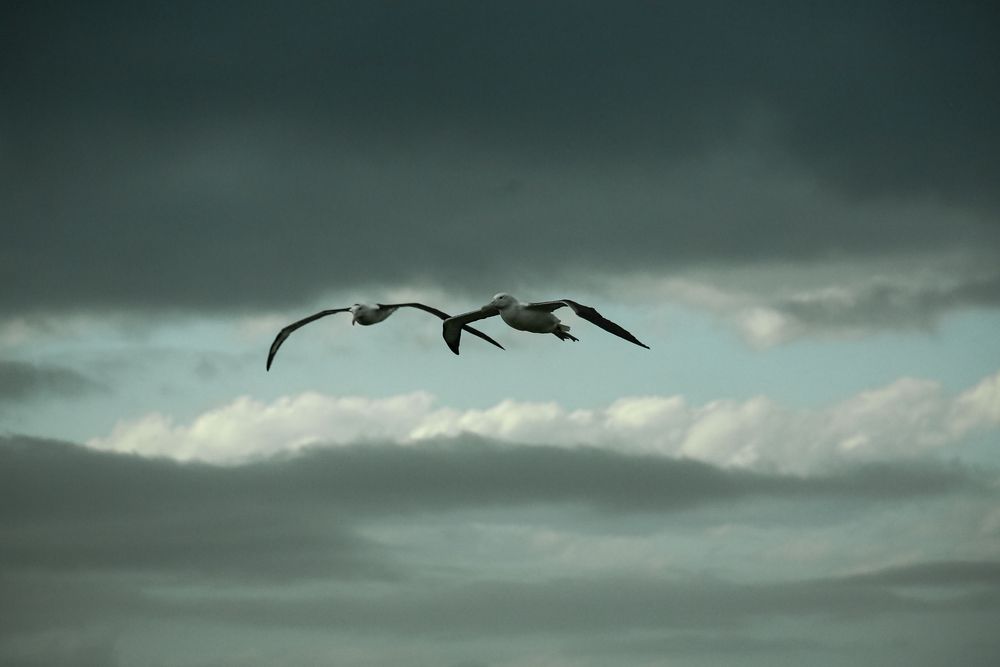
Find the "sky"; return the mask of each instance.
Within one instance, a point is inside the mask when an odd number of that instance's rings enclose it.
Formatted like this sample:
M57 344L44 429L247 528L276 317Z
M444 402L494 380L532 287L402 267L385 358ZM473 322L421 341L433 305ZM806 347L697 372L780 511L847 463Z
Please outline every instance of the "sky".
M3 3L0 10L0 663L19 666L442 665L449 667L996 664L1000 643L1000 188L1000 14L992 3L644 2ZM444 346L439 319L405 308L377 326L355 327L339 313L294 332L266 372L267 349L282 326L325 308L416 300L455 314L477 309L501 291L530 302L574 298L622 325L651 348L630 344L561 309L579 343L512 330L497 317L475 324L507 349L465 336L460 357Z

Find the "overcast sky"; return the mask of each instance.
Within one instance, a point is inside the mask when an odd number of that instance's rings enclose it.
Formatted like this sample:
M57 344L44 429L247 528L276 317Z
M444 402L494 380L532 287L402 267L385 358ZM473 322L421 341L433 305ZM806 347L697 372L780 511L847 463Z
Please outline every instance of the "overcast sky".
M993 665L1000 652L1000 256L1000 15L990 3L474 2L379 3L55 3L3 4L0 30L0 663L15 665L432 665L490 667L626 664ZM350 327L349 315L330 316L292 334L267 372L267 348L282 325L324 308L419 299L452 313L476 309L502 290L529 301L569 298L597 307L652 348L644 351L560 310L579 343L513 331L496 318L477 324L507 350L467 337L457 358L444 346L438 319L405 309L377 327Z

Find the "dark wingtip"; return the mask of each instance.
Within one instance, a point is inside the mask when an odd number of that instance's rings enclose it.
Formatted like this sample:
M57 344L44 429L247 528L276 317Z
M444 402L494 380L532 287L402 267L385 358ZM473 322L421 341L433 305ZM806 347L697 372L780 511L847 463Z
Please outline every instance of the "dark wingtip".
M443 335L443 339L448 347L454 354L459 355L459 349L458 342L456 341L449 340L448 337Z

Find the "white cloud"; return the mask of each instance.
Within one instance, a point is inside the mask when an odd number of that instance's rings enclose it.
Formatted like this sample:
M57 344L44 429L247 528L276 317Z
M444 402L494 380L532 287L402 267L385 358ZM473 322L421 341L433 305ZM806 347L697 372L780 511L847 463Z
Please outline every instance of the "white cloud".
M108 437L91 439L87 444L96 448L154 456L164 456L181 460L200 460L220 462L236 462L250 458L270 455L317 443L344 444L370 438L404 440L408 438L411 430L429 413L433 399L429 394L419 392L382 399L326 396L312 391L266 403L244 396L228 404L200 415L189 424L178 424L164 415L153 413L135 420L119 422Z
M773 308L764 306L754 306L739 309L735 316L735 325L745 339L756 347L767 348L799 337L803 328L798 322L777 310Z
M1000 427L1000 371L957 396L948 396L935 381L904 378L821 409L792 409L760 395L743 401L721 400L693 406L681 396L645 396L620 398L604 408L571 410L553 402L504 401L486 409L439 408L430 394L421 392L380 399L332 396L309 392L267 403L244 396L183 424L157 413L117 424L108 436L91 439L88 444L96 448L175 458L231 462L288 451L318 443L337 445L372 439L411 443L468 433L519 444L599 445L627 451L685 457L721 465L789 472L805 472L838 462L909 458L960 443L972 431Z
M1000 424L1000 372L985 378L976 385L963 393L957 398L951 408L952 412L949 416L949 420L953 428L960 433L977 428L984 424Z

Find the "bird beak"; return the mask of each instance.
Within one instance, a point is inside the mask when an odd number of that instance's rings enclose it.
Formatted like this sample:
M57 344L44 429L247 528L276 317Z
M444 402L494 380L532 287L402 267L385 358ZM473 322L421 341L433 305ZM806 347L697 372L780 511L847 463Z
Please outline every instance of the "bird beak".
M352 325L353 327L356 323L356 315L352 315Z

